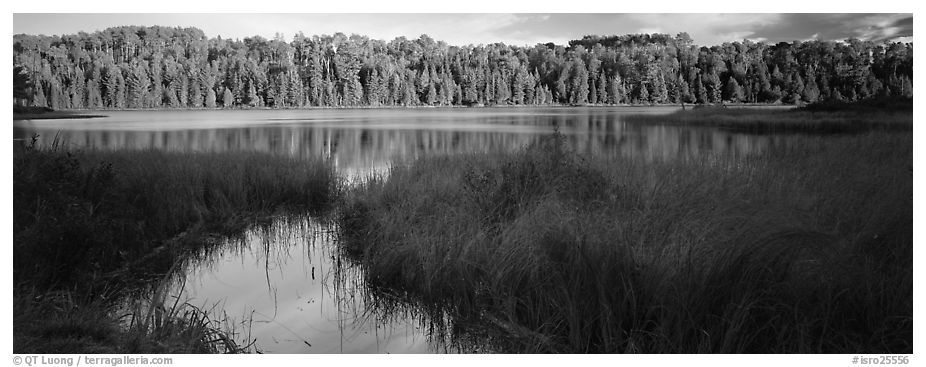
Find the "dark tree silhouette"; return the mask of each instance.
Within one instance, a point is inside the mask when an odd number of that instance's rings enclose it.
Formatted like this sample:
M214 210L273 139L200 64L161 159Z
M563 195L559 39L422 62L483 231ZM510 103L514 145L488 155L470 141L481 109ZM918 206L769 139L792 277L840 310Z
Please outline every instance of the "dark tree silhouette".
M16 104L23 105L27 104L28 101L31 96L31 90L33 87L28 75L24 71L23 67L19 66L13 66L13 97Z

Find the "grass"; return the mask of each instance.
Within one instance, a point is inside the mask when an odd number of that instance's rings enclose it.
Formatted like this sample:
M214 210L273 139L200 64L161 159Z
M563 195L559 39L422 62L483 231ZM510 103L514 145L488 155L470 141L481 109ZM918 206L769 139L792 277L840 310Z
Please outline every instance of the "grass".
M139 303L124 309L115 306L106 299L84 295L74 292L19 293L14 296L14 350L18 353L101 353L105 354L138 353L238 353L252 351L253 344L242 345L238 341L235 326L226 320L212 320L212 312L190 304L173 302L165 299L154 300L143 305Z
M579 156L566 150L559 135L519 152L430 157L394 167L387 177L371 177L349 192L340 216L343 251L363 265L368 284L451 315L456 327L478 334L493 349L505 352L712 353L912 353L912 133L872 132L845 136L799 136L796 144L740 159L707 156L683 161L645 163L639 160Z
M214 324L193 307L167 308L164 299L154 304L168 316L156 325L112 334L120 324L114 308L122 296L157 282L181 260L209 245L212 236L241 233L250 223L286 213L320 213L330 208L338 196L339 184L332 165L323 159L307 160L257 153L187 153L154 151L90 151L68 152L55 148L36 148L33 144L14 148L14 329L15 353L57 353L72 350L191 352L235 350L227 341L216 337ZM163 348L143 348L132 340L164 340L183 334L186 346L172 340Z
M862 133L872 131L912 131L913 114L911 97L902 99L881 99L850 103L828 101L789 110L775 110L740 108L704 107L678 111L667 115L634 115L626 117L625 121L635 123L671 124L701 126L711 126L754 133L808 133L821 134L844 133Z

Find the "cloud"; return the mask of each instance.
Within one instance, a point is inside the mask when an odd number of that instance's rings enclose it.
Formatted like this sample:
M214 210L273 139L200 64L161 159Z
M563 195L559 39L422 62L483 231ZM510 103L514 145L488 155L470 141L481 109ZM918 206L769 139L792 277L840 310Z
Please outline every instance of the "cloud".
M553 42L562 44L574 39L578 39L586 35L618 35L638 33L664 33L674 35L686 31L698 44L707 45L719 44L726 41L741 40L741 36L752 34L752 27L774 21L776 14L664 14L660 13L644 14L597 13L593 14L546 14L542 17L537 16L519 23L495 28L496 36L501 37L512 34L526 34L521 39L528 43L538 43Z
M507 14L502 13L480 14L458 13L423 14L416 13L362 14L254 14L228 13L224 14L14 14L14 33L45 34L66 34L98 30L117 25L193 26L201 29L210 37L241 38L258 35L271 39L277 31L288 39L301 30L306 36L336 33L357 34L388 41L400 36L415 39L424 34L452 45L503 43L520 46L551 42L563 44L586 35L615 35L659 32L674 35L686 31L697 44L709 46L742 39L761 40L772 43L811 39L842 40L853 37L865 40L912 40L913 30L912 14L705 14L699 13L677 14L652 13L646 14L595 13Z
M762 37L774 42L812 39L831 40L842 40L850 38L877 41L892 40L896 38L912 36L912 16L908 14L781 14L776 21L762 25L753 29L750 37Z
M349 35L356 34L387 41L400 37L415 39L424 34L438 41L442 41L455 45L463 45L471 43L488 43L508 40L494 37L491 29L518 22L518 16L511 14L274 14L268 15L253 16L254 21L241 23L216 20L201 22L199 26L208 33L213 29L237 37L259 34L265 37L271 36L273 32L280 32L288 38L300 31L309 36L313 35L332 34L339 32ZM265 17L272 18L269 22Z
M853 37L865 40L892 40L898 37L912 37L912 16L908 14L705 14L698 13L682 14L609 14L597 13L593 14L547 14L526 19L520 22L498 27L493 32L498 37L509 37L516 34L522 40L528 43L549 42L563 43L589 34L612 35L659 32L673 35L686 31L699 45L713 45L746 39L774 42L813 39L832 40L842 40Z

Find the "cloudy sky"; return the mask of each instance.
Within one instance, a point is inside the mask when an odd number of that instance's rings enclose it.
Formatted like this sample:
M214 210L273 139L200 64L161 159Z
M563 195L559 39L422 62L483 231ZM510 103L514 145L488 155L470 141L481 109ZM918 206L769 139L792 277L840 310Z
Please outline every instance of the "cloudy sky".
M771 42L817 39L824 40L842 40L853 37L865 40L891 40L912 41L913 18L911 13L891 14L834 13L816 14L782 14L778 13L744 14L701 13L673 14L634 13L630 14L604 13L579 14L569 13L507 13L475 14L469 13L415 14L185 14L116 13L112 14L45 14L13 13L13 33L42 34L70 34L82 31L89 32L119 25L194 26L203 30L208 37L241 38L256 35L271 39L277 31L288 39L301 30L307 36L319 34L354 33L388 41L398 36L416 38L422 34L456 45L502 42L513 45L531 45L548 42L562 44L587 34L669 33L688 32L698 45L715 45L723 42L747 39Z

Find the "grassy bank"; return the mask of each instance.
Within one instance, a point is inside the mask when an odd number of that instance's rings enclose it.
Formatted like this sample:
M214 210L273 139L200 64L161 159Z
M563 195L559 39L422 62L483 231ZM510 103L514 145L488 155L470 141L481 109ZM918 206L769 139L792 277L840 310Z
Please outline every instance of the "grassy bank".
M710 126L755 133L814 133L818 134L837 133L861 133L871 131L912 131L913 114L912 99L908 98L901 99L891 98L848 103L840 102L824 102L788 110L779 110L744 108L726 108L718 106L697 107L687 110L682 110L666 115L634 115L626 117L625 121L636 123L672 124L698 126Z
M322 160L306 160L255 153L177 153L154 151L91 151L71 152L22 146L14 148L14 249L14 353L103 352L189 352L234 351L238 348L201 311L162 299L147 309L130 312L131 327L124 327L124 315L115 315L115 307L124 293L159 280L179 259L209 243L210 236L241 232L250 223L276 214L321 212L331 206L338 194L338 180L331 164Z
M834 137L796 137L805 141L744 159L708 157L686 161L644 163L638 160L583 157L566 151L559 136L517 153L423 158L394 168L386 178L373 177L351 192L340 216L344 250L363 265L370 285L451 314L459 328L478 334L497 350L509 352L607 352L912 353L912 133L875 133Z

